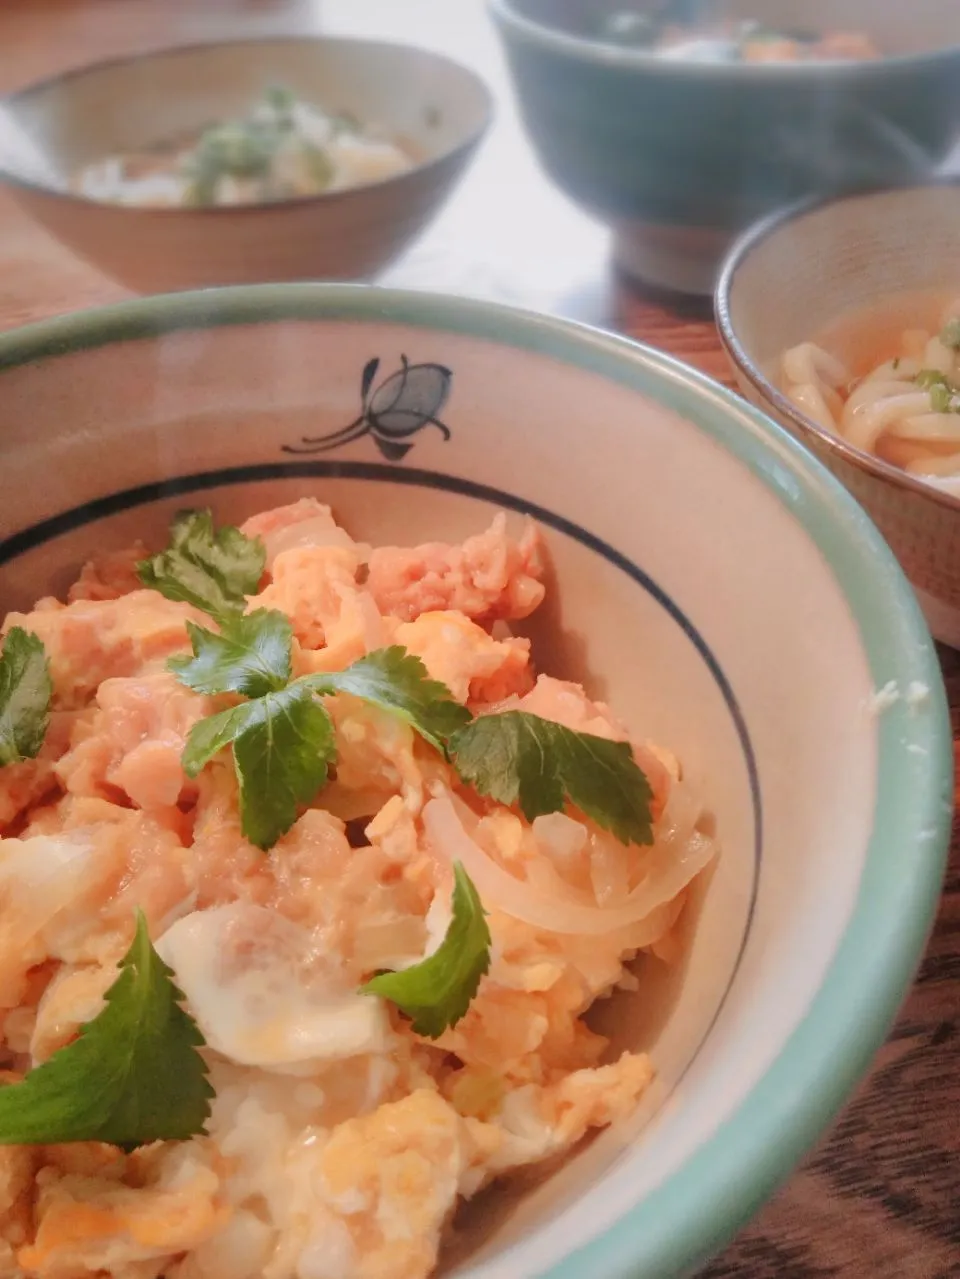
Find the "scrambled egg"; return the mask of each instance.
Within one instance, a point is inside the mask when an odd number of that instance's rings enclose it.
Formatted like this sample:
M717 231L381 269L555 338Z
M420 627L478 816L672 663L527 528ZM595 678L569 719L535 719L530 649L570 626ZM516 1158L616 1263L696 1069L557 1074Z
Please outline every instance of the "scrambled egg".
M373 971L415 963L439 943L449 918L451 863L425 836L421 810L438 785L456 786L451 770L400 721L344 695L330 700L340 749L335 778L268 855L241 837L234 772L221 757L191 781L179 763L187 733L216 703L177 684L163 663L188 647L185 622L202 616L137 585L134 549L87 566L65 605L51 599L5 621L37 633L47 649L55 691L51 729L39 758L0 769L0 1027L5 1065L14 1080L68 1042L98 1010L131 938L138 905L204 1036L215 1098L207 1133L183 1143L157 1143L129 1154L96 1143L34 1148L0 1147L0 1278L74 1279L93 1274L131 1279L422 1279L433 1272L446 1227L461 1198L474 1195L494 1178L568 1150L588 1131L628 1115L652 1076L642 1054L605 1062L606 1042L582 1020L593 1001L632 979L623 967L640 945L630 927L586 937L534 928L489 902L492 966L466 1016L435 1043L419 1038L395 1008L356 990ZM379 645L401 643L473 710L513 705L610 738L626 737L611 713L568 683L535 676L526 639L494 637L493 621L527 615L544 597L536 530L511 541L502 518L462 545L371 549L354 544L320 503L305 500L247 521L268 547L268 572L250 608L280 608L293 620L296 673L340 668ZM571 899L629 892L642 872L643 849L624 850L589 824L560 814L530 826L514 812L473 799L479 840L500 866ZM670 757L635 743L661 814L678 771ZM683 892L664 905L641 944L664 944L682 906Z

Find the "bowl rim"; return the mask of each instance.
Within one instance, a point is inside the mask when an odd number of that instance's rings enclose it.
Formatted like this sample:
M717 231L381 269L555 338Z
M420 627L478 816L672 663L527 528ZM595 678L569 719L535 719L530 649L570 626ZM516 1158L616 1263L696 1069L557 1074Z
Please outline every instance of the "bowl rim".
M949 176L937 180L896 187L872 187L826 196L807 197L761 219L737 237L724 260L714 289L714 311L721 344L731 364L781 417L789 420L801 436L876 480L893 485L953 512L960 512L960 497L937 487L850 443L843 437L828 430L800 411L764 373L749 354L738 336L732 317L732 295L738 272L761 245L784 227L835 205L924 190L960 188L960 177ZM890 296L903 291L892 290Z
M590 62L600 67L640 71L671 76L724 80L735 79L768 84L781 78L818 80L822 77L862 80L882 75L885 68L922 69L932 64L960 59L960 42L922 52L894 54L867 60L826 60L776 63L708 62L663 59L641 48L619 45L575 34L533 19L520 12L515 0L486 0L487 7L500 27L533 44L538 44L556 54Z
M131 54L122 54L71 67L0 96L0 107L13 110L36 94L60 90L67 83L130 64L224 48L255 46L348 45L403 55L413 53L446 65L477 91L481 106L480 122L449 148L393 175L336 190L269 201L247 201L231 205L161 206L127 204L117 200L98 199L31 178L7 166L0 151L0 181L17 190L89 208L106 209L136 216L166 218L188 215L210 218L227 215L253 214L312 205L331 205L349 201L381 189L414 182L465 156L478 146L491 127L497 105L490 86L477 72L444 53L407 42L346 35L308 34L298 36L279 34L271 36L246 36L160 45Z
M0 335L0 387L4 370L105 346L185 330L290 320L401 325L459 335L554 359L652 399L686 417L712 443L738 459L799 523L847 601L875 687L921 681L929 690L923 716L902 697L876 716L877 778L873 824L860 883L846 926L818 989L762 1076L729 1116L660 1185L596 1237L589 1235L540 1279L627 1279L681 1276L716 1252L787 1176L846 1100L883 1042L918 964L940 894L953 814L953 743L942 675L919 605L894 557L863 509L807 448L732 391L663 353L589 326L493 303L415 291L316 283L243 286L155 296L49 319Z

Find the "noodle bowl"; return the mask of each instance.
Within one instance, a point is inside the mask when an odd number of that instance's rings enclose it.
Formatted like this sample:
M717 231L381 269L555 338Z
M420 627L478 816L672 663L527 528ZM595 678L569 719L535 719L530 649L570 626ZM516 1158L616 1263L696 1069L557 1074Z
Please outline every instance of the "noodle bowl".
M960 295L941 308L934 327L904 327L879 362L875 356L862 373L849 366L836 336L803 342L788 349L781 358L780 383L785 396L806 416L854 446L902 468L908 473L960 496Z

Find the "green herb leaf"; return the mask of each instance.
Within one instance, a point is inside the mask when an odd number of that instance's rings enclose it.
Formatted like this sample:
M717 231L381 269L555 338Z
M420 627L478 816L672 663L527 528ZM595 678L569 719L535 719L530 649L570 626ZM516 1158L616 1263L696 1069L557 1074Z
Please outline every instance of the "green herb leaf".
M953 393L949 386L942 384L937 384L930 387L930 402L932 410L936 413L947 413L951 411L952 405Z
M213 126L202 135L190 160L197 177L228 176L239 178L251 178L266 175L279 142L277 131L255 120L239 120Z
M261 714L257 709L258 702L245 702L241 704L205 718L196 723L190 731L181 758L182 767L190 778L196 777L207 763L228 746L247 728L253 725Z
M240 787L241 828L246 838L261 850L269 849L296 822L298 806L308 804L327 780L329 767L336 757L334 730L330 714L304 689L293 685L280 692L271 693L252 704L263 710L263 718L252 723L234 742L234 760Z
M919 370L914 379L916 385L922 389L931 389L935 387L944 387L949 388L951 385L946 375L939 370L931 368L924 368Z
M43 643L35 634L18 627L12 627L4 639L0 664L0 767L35 757L41 749L49 720L49 705L52 694L52 683Z
M929 390L931 410L938 413L945 413L953 411L952 400L957 393L957 389L948 376L939 370L932 368L925 368L918 371L914 379L915 384L922 389Z
M314 191L319 192L326 190L333 181L335 174L335 168L332 160L327 152L313 143L303 142L301 146L305 168Z
M960 350L960 318L954 318L947 322L940 332L939 339L942 344L954 350Z
M401 717L435 748L444 752L447 739L471 720L470 712L453 698L445 685L430 678L422 660L398 645L372 652L342 671L307 677L303 680L318 694L349 693Z
M574 731L560 725L519 710L478 717L452 737L448 747L461 778L481 793L509 806L517 802L527 820L562 809L566 798L600 826L612 832L623 843L651 844L653 839L650 807L652 793L648 780L634 760L629 744Z
M443 941L434 954L406 970L380 974L364 985L363 991L389 1000L413 1019L413 1028L416 1033L435 1039L464 1016L483 976L489 970L491 938L484 911L475 887L458 861L453 865L455 879L452 903L452 918Z
M188 179L188 183L183 192L183 203L185 207L196 208L204 208L216 204L220 180L220 176L215 173L196 173L188 167L184 176Z
M210 510L181 511L171 526L171 543L166 551L140 562L137 567L138 575L144 585L158 591L168 599L190 603L219 620L241 614L245 607L245 596L256 593L265 565L265 550L260 540L247 538L239 529L228 525L215 532Z
M329 715L302 681L198 722L190 732L182 758L185 771L192 777L227 744L233 743L234 766L239 786L239 803L242 833L252 844L263 850L269 849L296 821L299 806L309 803L327 780L328 770L336 755L333 723Z
M289 117L297 103L294 93L286 86L279 84L274 84L267 87L264 93L263 98L265 105L274 112L283 117Z
M194 657L171 658L167 664L181 683L197 692L212 695L229 692L255 697L284 688L291 676L292 627L286 615L278 611L261 609L249 614L225 619L218 634L187 622Z
M182 1140L202 1132L210 1112L209 1099L213 1095L203 1059L196 1049L205 1043L194 1021L179 1005L183 997L172 980L173 975L152 946L142 913L138 911L135 939L120 965L120 976L106 993L104 1010L82 1028L78 1038L31 1072L21 1083L0 1088L0 1144L42 1144L84 1141L101 1141L130 1148L157 1140Z

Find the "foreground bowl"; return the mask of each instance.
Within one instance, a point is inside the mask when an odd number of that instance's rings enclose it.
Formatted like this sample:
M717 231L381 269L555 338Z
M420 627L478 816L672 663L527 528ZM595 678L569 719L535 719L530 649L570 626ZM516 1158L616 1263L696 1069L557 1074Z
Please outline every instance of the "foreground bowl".
M344 38L302 37L248 40L185 47L101 63L50 79L6 98L0 105L0 174L24 209L64 244L133 291L154 292L222 284L303 279L355 279L368 277L390 264L430 222L464 170L489 122L492 99L478 76L444 57L415 47ZM420 161L410 170L378 182L316 196L238 207L144 209L97 201L67 192L68 179L84 164L168 140L238 116L271 84L282 84L310 103L380 125L409 144Z
M893 307L900 314L897 329L929 322L930 296L960 293L960 274L949 275L960 245L960 184L937 184L899 191L873 192L791 210L752 229L731 252L717 287L716 312L721 339L742 392L810 446L865 506L892 547L916 590L935 637L960 648L960 500L853 446L809 419L779 390L776 381L780 358L785 349L811 338L849 312L864 312L860 322L874 328Z
M504 42L524 122L546 171L569 196L613 227L617 261L630 274L676 291L710 293L719 261L737 233L763 215L798 198L843 187L921 181L945 157L960 128L960 6L952 0L919 0L911 5L878 4L870 0L736 0L723 6L724 13L777 28L854 29L867 33L888 56L872 63L712 64L660 60L645 50L602 43L596 35L605 14L664 7L649 0L488 0Z
M938 895L951 818L952 749L942 684L929 634L899 568L863 511L807 452L734 395L664 356L599 332L478 302L357 288L303 284L149 299L56 320L0 337L0 406L5 452L0 509L0 605L5 611L62 588L90 553L140 536L162 543L171 513L185 504L210 504L227 519L307 494L322 495L354 533L373 542L462 537L500 508L533 514L542 524L556 582L552 612L531 633L539 663L612 701L637 733L671 745L714 816L723 852L704 896L678 980L649 959L640 1000L613 1003L616 1045L649 1048L660 1080L635 1121L605 1132L509 1210L479 1214L487 1232L450 1266L469 1279L661 1279L687 1272L726 1242L821 1133L880 1045L918 962ZM405 366L430 365L437 376L396 377L378 413L378 389Z

